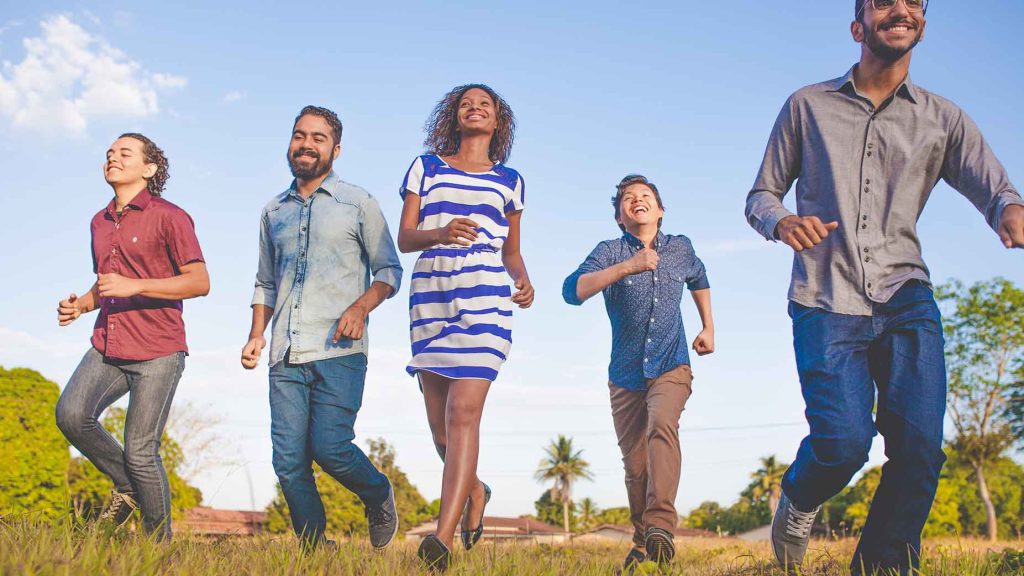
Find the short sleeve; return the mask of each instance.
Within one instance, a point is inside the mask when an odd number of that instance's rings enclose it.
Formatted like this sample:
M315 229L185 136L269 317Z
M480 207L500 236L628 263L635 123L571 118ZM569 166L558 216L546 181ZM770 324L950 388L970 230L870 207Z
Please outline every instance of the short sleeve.
M178 268L194 262L201 262L205 260L195 233L193 219L183 210L178 209L171 212L165 222L165 241L170 255L174 263Z
M516 183L512 192L512 196L507 203L504 209L506 214L523 210L525 205L525 182L521 175L516 174Z
M408 192L418 196L422 194L422 188L424 173L424 167L422 157L417 157L407 171L400 188L399 194L403 200Z

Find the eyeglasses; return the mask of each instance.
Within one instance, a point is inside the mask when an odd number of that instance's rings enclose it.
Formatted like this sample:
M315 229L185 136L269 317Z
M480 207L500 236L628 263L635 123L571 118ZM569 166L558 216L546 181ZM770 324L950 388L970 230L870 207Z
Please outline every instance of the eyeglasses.
M864 12L868 4L871 3L875 11L888 11L895 7L899 0L865 0L857 15L857 19ZM928 0L903 0L903 1L909 12L922 13L927 12Z

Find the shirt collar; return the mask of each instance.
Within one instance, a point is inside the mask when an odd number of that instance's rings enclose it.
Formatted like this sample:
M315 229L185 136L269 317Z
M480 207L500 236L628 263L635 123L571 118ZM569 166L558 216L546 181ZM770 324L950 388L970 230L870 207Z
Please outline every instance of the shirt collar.
M624 232L622 239L633 249L639 250L645 247L644 243L640 239L628 232ZM655 249L660 249L665 243L666 237L660 229L659 229L655 237L654 242Z
M854 72L857 65L853 65L845 75L832 82L832 91L842 92L840 91L851 90L858 94L854 78ZM895 94L901 96L914 104L918 104L918 98L917 89L911 80L909 74L907 76L896 90Z
M133 208L141 211L146 209L152 201L152 194L146 189L142 189L126 206L126 208ZM116 196L108 203L107 212L112 215L116 215Z
M340 203L341 199L338 190L341 184L341 180L332 169L320 185L314 192L324 192ZM281 197L281 203L285 202L290 197L294 197L301 200L297 190L297 183L294 178L289 188L286 193Z

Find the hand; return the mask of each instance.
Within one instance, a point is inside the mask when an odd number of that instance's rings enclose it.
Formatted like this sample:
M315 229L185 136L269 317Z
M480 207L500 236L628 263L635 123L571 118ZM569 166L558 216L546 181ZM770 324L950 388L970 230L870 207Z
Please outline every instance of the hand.
M655 250L646 247L640 250L625 262L628 275L631 275L654 270L658 267L659 257Z
M465 246L469 246L477 238L478 234L476 230L479 226L475 221L467 218L456 218L451 221L445 227L437 229L439 244L459 244Z
M97 286L100 297L128 298L137 295L142 291L141 282L136 279L130 279L115 273L108 274L98 274Z
M262 350L266 347L266 339L261 335L250 338L243 348L241 355L241 363L243 367L248 370L252 370L258 365Z
M81 316L81 311L77 304L78 296L72 292L68 298L60 301L58 305L58 322L60 326L65 326L69 325Z
M825 240L830 232L836 230L839 226L838 222L834 221L825 224L816 216L803 217L791 215L784 218L777 223L775 234L777 238L791 247L797 252L812 248Z
M532 304L534 299L534 289L528 277L525 276L515 281L514 285L517 290L511 297L512 302L523 309L529 308Z
M360 340L363 336L368 311L362 306L357 303L353 303L342 315L338 322L338 326L332 340L335 345L342 338L354 340Z
M708 355L714 352L714 332L713 328L706 328L701 331L695 339L692 347L695 352L700 356Z
M999 228L999 235L1003 245L1007 248L1024 248L1024 206L1018 205L1009 205L1004 208L1000 219Z

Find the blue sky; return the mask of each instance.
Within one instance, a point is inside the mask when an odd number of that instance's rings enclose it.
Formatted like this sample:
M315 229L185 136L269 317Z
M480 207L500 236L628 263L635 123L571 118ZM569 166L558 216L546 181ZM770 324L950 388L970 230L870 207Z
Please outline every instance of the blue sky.
M560 432L574 437L595 472L595 482L580 482L576 497L591 496L602 507L626 505L620 461L607 404L608 324L599 298L575 309L560 301L560 284L597 241L618 235L608 200L620 176L641 171L659 184L666 204L665 231L689 235L708 269L715 309L718 352L694 361L694 394L682 418L683 472L677 505L682 513L706 500L733 501L762 455L790 460L805 429L785 307L792 253L764 241L743 221L743 204L777 113L788 94L804 85L842 75L860 55L848 32L853 2L768 2L741 0L729 3L419 3L305 3L298 8L269 3L168 3L46 2L5 4L0 16L0 190L8 223L0 229L6 292L0 312L0 365L34 367L63 386L87 347L92 317L60 330L53 316L57 299L91 285L88 220L111 197L99 171L104 152L119 132L138 129L160 143L172 161L166 197L191 212L213 276L211 296L185 304L191 354L175 403L220 417L218 463L196 477L209 505L230 508L262 507L273 495L266 368L244 373L236 360L247 335L260 208L291 181L284 158L293 117L304 104L315 103L336 109L346 125L338 173L376 194L395 232L400 211L397 187L411 159L421 151L423 123L437 99L455 84L485 81L504 95L518 116L519 130L511 161L528 182L522 249L537 291L536 306L515 316L513 352L490 396L484 417L480 476L494 488L493 514L528 514L543 488L532 479L543 445ZM961 3L934 2L926 40L916 51L911 75L917 83L957 102L974 118L1018 185L1024 177L1024 117L1018 108L1024 82L1017 43L1024 5L1010 0L987 0L965 11ZM439 496L441 466L431 445L420 396L403 369L408 358L407 289L372 315L370 368L357 437L385 437L397 448L398 462L428 499ZM940 183L921 219L919 231L934 280L980 281L1000 274L1024 286L1024 253L1006 251L967 201ZM699 321L688 297L682 305L690 339L699 331ZM871 461L882 462L880 438Z

